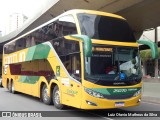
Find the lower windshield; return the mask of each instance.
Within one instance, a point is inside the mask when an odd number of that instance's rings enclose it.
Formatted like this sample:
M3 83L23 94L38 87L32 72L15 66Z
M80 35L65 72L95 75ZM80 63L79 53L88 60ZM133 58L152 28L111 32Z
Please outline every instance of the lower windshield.
M102 84L108 81L137 81L141 79L142 75L141 73L140 60L138 53L138 49L137 48L119 47L114 47L98 46L94 46L92 49L93 52L92 57L86 57L85 60L85 79L91 81L95 83L97 83L101 82Z

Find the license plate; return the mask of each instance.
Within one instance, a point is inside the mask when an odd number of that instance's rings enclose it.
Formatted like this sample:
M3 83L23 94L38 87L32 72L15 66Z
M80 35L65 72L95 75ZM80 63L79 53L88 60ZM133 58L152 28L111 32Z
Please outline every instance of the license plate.
M115 107L123 107L124 106L124 102L115 102Z

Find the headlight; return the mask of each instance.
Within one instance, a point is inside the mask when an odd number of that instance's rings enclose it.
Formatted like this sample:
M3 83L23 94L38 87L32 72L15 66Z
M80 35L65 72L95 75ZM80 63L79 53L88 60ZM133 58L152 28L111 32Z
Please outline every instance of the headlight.
M84 87L85 92L86 92L90 95L94 97L100 98L104 98L103 94L100 93L92 90L93 89L85 88Z
M137 96L141 93L141 89L137 91L133 96L136 97Z

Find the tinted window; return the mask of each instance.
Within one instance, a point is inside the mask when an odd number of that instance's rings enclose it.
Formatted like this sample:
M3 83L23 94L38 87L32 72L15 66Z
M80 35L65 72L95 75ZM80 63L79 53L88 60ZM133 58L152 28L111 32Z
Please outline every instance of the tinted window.
M117 82L124 82L126 86L127 85L131 85L138 84L141 80L142 75L141 70L140 60L137 48L129 47L121 47L113 46L99 45L95 45L93 44L92 50L93 53L91 57L85 57L85 80L91 81L92 82L96 84L107 86L108 85L115 85L112 83Z
M70 35L73 34L77 34L76 26L73 16L69 15L67 16L66 16L59 18L58 22L59 26L60 31L59 29L60 34L59 32L60 36Z
M134 42L136 41L131 30L129 26L125 20L115 18L106 16L103 16L91 14L84 14L80 13L79 15L78 13L78 18L82 34L87 35L93 39L107 40L112 41L129 42Z
M43 76L47 78L45 79L49 79L49 80L55 76L51 66L48 60L42 59L40 60L36 60L23 62L15 64L10 64L10 71L12 75L17 75L32 76Z
M7 54L12 53L26 48L31 47L38 44L55 39L56 38L61 37L66 35L75 34L77 33L75 22L73 16L69 15L67 16L61 17L60 19L49 24L33 32L18 40L14 42L10 43L6 45L5 44L4 53Z
M6 54L11 53L15 51L15 42L12 42L12 43L5 45L4 50L5 55Z
M80 52L79 42L71 40L67 40L63 38L60 38L50 41L52 44L58 55L68 72L72 77L78 80L80 80L81 76L81 67Z

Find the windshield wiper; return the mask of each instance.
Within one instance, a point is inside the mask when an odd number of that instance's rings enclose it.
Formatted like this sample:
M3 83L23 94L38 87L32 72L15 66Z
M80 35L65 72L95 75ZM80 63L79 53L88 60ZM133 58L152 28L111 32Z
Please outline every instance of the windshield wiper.
M91 76L87 76L86 75L87 79L92 80L94 84L98 83L100 81L104 81L105 82L110 81L119 80L119 75L107 75L106 77L100 76L95 76L97 77L93 76L95 77Z

